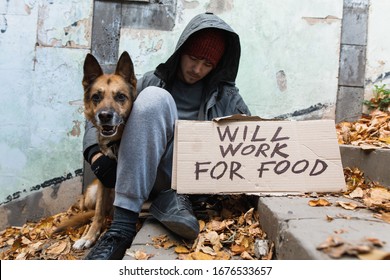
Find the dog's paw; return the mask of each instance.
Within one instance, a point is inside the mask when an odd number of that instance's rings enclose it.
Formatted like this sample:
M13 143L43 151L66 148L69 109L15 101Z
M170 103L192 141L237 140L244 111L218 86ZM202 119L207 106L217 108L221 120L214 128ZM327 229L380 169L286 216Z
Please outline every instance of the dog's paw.
M92 241L88 239L82 238L78 240L73 244L73 249L79 250L86 249L90 248L93 244L93 241Z

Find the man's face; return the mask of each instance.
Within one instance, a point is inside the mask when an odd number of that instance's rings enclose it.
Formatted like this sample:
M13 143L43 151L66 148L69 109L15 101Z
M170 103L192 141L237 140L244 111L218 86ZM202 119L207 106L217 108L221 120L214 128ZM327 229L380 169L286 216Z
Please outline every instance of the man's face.
M213 65L208 61L204 59L200 59L193 56L189 56L189 55L184 54L182 55L181 56L181 65L180 70L178 74L180 79L184 82L188 84L193 84L199 81L209 74L213 68Z

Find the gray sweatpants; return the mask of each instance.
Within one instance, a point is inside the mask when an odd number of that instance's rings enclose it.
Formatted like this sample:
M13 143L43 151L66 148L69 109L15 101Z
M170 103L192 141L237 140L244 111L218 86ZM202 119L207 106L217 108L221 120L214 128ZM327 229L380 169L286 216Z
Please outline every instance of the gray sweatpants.
M144 202L148 199L150 195L171 187L171 183L173 148L174 126L178 117L176 105L172 97L166 90L156 87L148 87L140 92L134 104L123 134L118 154L117 179L115 189L115 198L114 205L123 208L139 213Z

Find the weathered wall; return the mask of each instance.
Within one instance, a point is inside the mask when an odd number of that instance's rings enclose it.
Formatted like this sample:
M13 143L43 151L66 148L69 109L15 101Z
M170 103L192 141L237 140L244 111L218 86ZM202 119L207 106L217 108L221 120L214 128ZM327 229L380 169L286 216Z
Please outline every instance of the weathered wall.
M252 1L249 8L248 2L236 0L222 1L178 1L177 22L172 32L152 31L141 31L137 29L123 28L121 33L120 50L129 50L136 61L136 68L139 73L150 70L159 63L162 59L166 59L174 49L177 39L184 27L191 18L197 14L206 11L212 11L230 24L240 36L242 45L242 56L237 83L253 114L259 115L263 117L307 117L312 114L314 118L325 117L330 118L334 117L338 77L340 36L343 2L338 0L304 0L300 1L286 0L262 1Z
M11 0L0 2L0 92L0 102L2 106L0 118L0 203L8 202L34 191L57 184L80 174L82 165L81 146L81 139L83 128L81 74L83 60L90 47L90 34L92 14L92 1L71 1L67 0L55 1L24 1Z
M380 86L384 84L386 88L390 88L390 33L387 29L387 19L390 12L390 1L384 0L370 0L369 15L369 20L367 36L367 53L365 81L365 99L368 99L372 97L374 85Z
M86 53L105 44L96 39L94 47L92 42L93 0L9 0L0 2L0 101L2 105L0 120L0 204L5 204L47 187L59 186L61 182L71 180L80 183L78 179L82 172L82 140L84 119L83 115L81 78L83 61ZM179 35L189 20L197 14L207 11L213 12L228 22L240 35L242 46L242 56L237 83L253 114L265 117L287 117L293 119L334 118L339 82L339 66L341 35L344 1L353 4L370 0L264 0L256 1L226 0L170 0L176 6L167 12L174 22L168 22L169 29L143 27L147 22L137 22L137 26L131 26L131 20L122 18L124 25L120 30L120 38L117 42L119 53L125 50L129 51L135 63L137 76L155 68L160 62L166 60L174 49ZM371 0L369 7L369 18L367 48L367 65L365 77L366 93L370 92L372 83L382 82L389 78L389 33L385 31L383 20L390 11L390 4L385 0Z

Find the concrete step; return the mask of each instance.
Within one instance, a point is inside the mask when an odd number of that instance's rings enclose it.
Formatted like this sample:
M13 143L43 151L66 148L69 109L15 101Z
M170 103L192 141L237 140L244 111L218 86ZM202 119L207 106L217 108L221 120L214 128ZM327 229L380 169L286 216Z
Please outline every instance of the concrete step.
M276 259L285 260L289 259L298 260L323 260L332 259L329 255L317 249L319 245L326 241L329 236L336 236L348 243L357 245L365 242L368 237L380 240L384 245L379 249L390 253L390 224L383 221L373 216L374 212L361 208L353 210L347 210L337 205L337 201L356 202L343 197L325 197L333 206L317 207L312 207L307 204L312 198L295 196L289 197L259 197L258 205L261 227L268 235L268 239L274 242L275 246L274 255ZM128 249L124 259L129 260L134 259L134 255L138 250L151 255L150 260L175 260L178 256L174 251L174 247L167 249L154 247L152 238L166 234L171 241L180 241L181 239L165 228L153 218L149 216L144 223L134 240L132 246ZM355 259L357 257L343 256L343 259Z

